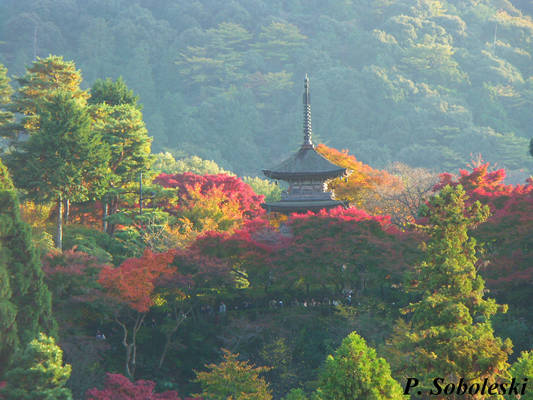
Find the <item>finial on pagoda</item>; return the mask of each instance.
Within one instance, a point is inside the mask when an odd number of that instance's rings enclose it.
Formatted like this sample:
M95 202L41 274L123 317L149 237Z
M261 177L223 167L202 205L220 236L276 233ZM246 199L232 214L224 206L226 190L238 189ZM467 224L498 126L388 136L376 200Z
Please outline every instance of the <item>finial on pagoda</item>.
M309 78L306 73L304 81L304 92L303 97L304 115L303 124L304 138L304 142L301 148L307 148L309 147L314 148L312 141L312 136L311 113L310 97L309 82Z

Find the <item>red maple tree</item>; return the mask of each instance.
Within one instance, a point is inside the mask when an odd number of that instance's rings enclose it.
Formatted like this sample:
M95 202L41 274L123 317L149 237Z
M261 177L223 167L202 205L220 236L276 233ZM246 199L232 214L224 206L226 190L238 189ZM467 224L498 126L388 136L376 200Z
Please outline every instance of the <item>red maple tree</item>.
M104 267L100 273L98 281L111 297L120 302L141 313L146 313L153 304L152 296L155 286L156 280L165 275L171 274L175 271L168 266L174 259L174 252L154 253L148 247L144 252L143 256L139 258L130 258L123 262L119 267L115 268L108 266Z
M128 376L133 377L135 372L137 347L136 342L137 334L143 324L147 312L153 304L152 296L158 280L167 275L172 275L175 271L168 266L174 260L174 252L154 253L147 248L142 257L126 259L118 268L104 267L100 273L98 282L102 285L110 299L115 300L117 304L126 307L117 307L114 314L114 321L120 325L123 331L122 343L126 351L125 368ZM128 325L128 320L133 322L132 327ZM133 315L128 311L133 310Z
M207 175L199 175L188 172L180 174L160 174L153 182L167 188L179 188L179 207L188 207L190 201L195 199L193 193L198 189L199 193L204 196L209 196L218 189L223 193L224 197L221 202L233 201L237 204L243 219L248 219L253 218L264 213L264 211L260 206L264 199L264 195L257 195L250 186L237 177L225 174Z
M176 391L169 391L162 393L154 393L155 382L148 380L140 380L133 382L121 374L114 374L108 373L102 390L95 388L88 390L86 396L86 400L181 400Z

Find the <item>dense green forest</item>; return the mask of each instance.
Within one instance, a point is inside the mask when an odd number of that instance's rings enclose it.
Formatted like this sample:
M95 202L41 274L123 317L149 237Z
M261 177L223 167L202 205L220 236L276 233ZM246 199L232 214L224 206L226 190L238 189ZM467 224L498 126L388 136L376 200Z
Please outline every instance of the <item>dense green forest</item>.
M527 155L527 142L532 135L533 77L533 8L528 0L394 0L290 1L234 0L229 2L165 0L3 0L0 5L0 60L12 74L19 75L38 56L57 54L74 61L84 74L83 87L89 87L98 78L123 76L127 84L141 96L145 118L155 149L213 159L223 167L243 175L259 175L261 170L283 159L300 142L300 84L306 71L311 76L315 133L322 142L337 148L346 148L360 160L378 168L395 161L437 170L455 171L471 159L470 153L481 153L484 159L512 171L532 168ZM517 177L521 183L527 173Z

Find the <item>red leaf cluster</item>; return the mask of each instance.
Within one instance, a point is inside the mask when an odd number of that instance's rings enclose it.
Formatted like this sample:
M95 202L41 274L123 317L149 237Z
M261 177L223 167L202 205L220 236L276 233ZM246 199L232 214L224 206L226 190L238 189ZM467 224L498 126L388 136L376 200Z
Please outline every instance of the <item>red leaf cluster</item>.
M179 250L175 252L174 264L179 267L179 272L162 279L159 283L163 286L175 287L188 294L198 293L204 290L214 288L220 288L227 284L231 281L230 277L231 265L228 260L203 253L199 247L194 247L184 250Z
M146 312L153 304L151 296L155 288L156 281L162 276L174 274L174 270L168 266L174 259L175 253L171 251L163 253L154 253L147 248L141 258L130 258L123 262L119 267L115 268L107 266L102 269L98 281L108 292L113 297L117 300L126 304L139 312Z
M72 301L77 302L88 302L92 301L98 296L100 287L97 282L100 271L105 267L94 257L74 248L63 252L51 252L44 257L42 263L42 268L45 274L45 279L54 296L54 303L56 307L61 301L70 305Z
M292 236L292 241L286 249L278 254L276 263L282 263L284 272L283 280L303 280L308 283L322 284L327 283L333 284L340 288L346 284L356 285L365 276L383 277L393 274L399 275L409 265L409 254L414 253L417 242L414 238L399 231L391 222L389 216L372 216L364 211L354 208L344 209L340 207L329 211L322 210L318 213L292 214L287 223Z
M100 270L104 265L99 264L95 257L91 256L86 253L79 251L75 248L61 252L63 253L49 253L44 258L42 267L48 279L52 279L62 274L69 275L76 275L81 276L87 274L91 270Z
M157 394L153 392L155 387L155 382L148 380L140 380L133 382L121 374L114 374L108 373L105 380L104 389L100 390L95 388L88 390L86 396L87 400L181 400L176 391L169 391Z
M302 282L313 284L334 284L338 286L359 274L371 270L384 276L401 271L411 261L410 255L416 253L417 240L413 240L413 236L401 232L392 224L388 216L372 216L364 211L354 208L347 209L339 208L328 211L323 211L316 213L294 214L277 229L268 221L263 219L256 219L249 221L240 229L231 234L227 233L210 232L199 237L190 249L246 271L251 286L262 286L277 282L283 284Z
M208 175L199 175L189 172L173 175L162 173L153 182L167 188L179 188L180 206L185 206L189 200L193 200L191 193L198 187L201 194L208 197L215 191L222 191L227 201L235 201L239 206L243 218L253 218L264 213L264 211L260 206L264 199L264 195L257 195L250 186L243 182L240 178L224 174Z

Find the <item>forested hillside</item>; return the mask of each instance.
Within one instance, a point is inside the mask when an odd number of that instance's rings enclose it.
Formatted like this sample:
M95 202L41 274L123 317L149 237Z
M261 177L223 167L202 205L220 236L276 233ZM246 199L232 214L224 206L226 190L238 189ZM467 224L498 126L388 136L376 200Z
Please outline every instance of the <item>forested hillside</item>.
M394 161L453 172L471 159L470 153L481 153L485 159L509 170L525 169L531 171L532 163L526 151L532 134L533 80L533 7L528 0L237 0L1 0L0 5L0 62L7 67L10 75L23 75L25 67L36 58L56 54L74 61L83 72L85 89L99 78L123 76L127 84L140 96L150 136L154 137L153 148L212 159L239 174L255 175L282 159L300 143L300 104L301 82L306 71L311 76L314 128L318 140L337 148L346 148L360 160L378 168Z

